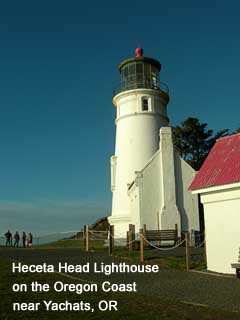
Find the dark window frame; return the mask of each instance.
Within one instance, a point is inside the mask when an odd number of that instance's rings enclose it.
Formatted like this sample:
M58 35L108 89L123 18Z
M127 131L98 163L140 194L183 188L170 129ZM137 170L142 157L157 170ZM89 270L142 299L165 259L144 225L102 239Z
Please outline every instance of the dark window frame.
M149 98L147 97L142 97L142 101L140 102L142 102L141 107L142 107L142 111L149 111Z

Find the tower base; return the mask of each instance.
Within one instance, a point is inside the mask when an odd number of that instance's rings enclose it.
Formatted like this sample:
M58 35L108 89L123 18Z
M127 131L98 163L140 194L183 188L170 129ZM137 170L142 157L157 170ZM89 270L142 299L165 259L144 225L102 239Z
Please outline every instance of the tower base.
M127 230L129 230L129 224L133 223L129 215L114 215L107 218L110 225L114 225L114 237L117 238L126 238L127 234L126 233Z

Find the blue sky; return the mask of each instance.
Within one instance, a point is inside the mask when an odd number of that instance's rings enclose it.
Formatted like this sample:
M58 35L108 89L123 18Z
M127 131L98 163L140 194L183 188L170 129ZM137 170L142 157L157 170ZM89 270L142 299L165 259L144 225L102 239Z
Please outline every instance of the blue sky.
M235 1L152 1L148 3L144 1L61 1L5 1L0 4L0 111L0 157L1 161L0 180L0 233L7 228L32 230L37 234L57 231L72 230L110 213L111 205L109 158L114 152L115 127L114 122L114 108L112 104L112 89L120 80L117 65L121 60L133 56L135 47L139 44L144 48L145 55L158 59L162 63L161 80L170 87L170 101L168 111L172 126L178 124L189 116L197 117L215 131L226 128L233 130L240 126L239 89L240 50L239 35L240 31L239 16L240 5Z

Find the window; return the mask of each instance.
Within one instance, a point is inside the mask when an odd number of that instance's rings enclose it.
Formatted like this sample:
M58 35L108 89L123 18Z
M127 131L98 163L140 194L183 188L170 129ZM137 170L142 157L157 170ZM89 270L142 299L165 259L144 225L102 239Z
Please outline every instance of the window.
M139 74L143 74L143 64L141 63L137 63L136 66L136 73Z
M129 63L129 74L131 75L135 75L136 71L136 64L135 63L131 63L130 65Z
M145 75L149 75L150 73L150 65L146 63L144 65L144 73Z
M143 97L142 100L142 111L148 111L149 110L148 99L147 97Z
M152 87L153 89L157 89L157 78L156 74L152 73Z

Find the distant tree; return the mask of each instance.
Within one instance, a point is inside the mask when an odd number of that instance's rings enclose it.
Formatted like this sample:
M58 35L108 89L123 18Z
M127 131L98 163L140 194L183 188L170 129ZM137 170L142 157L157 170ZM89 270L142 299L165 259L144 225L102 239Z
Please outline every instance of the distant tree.
M202 164L206 158L217 139L228 135L228 129L220 130L213 136L213 130L207 129L207 123L202 123L196 118L190 117L183 121L180 126L173 127L173 141L176 149L180 154L195 170L199 170Z
M236 133L240 133L240 126L236 131Z

